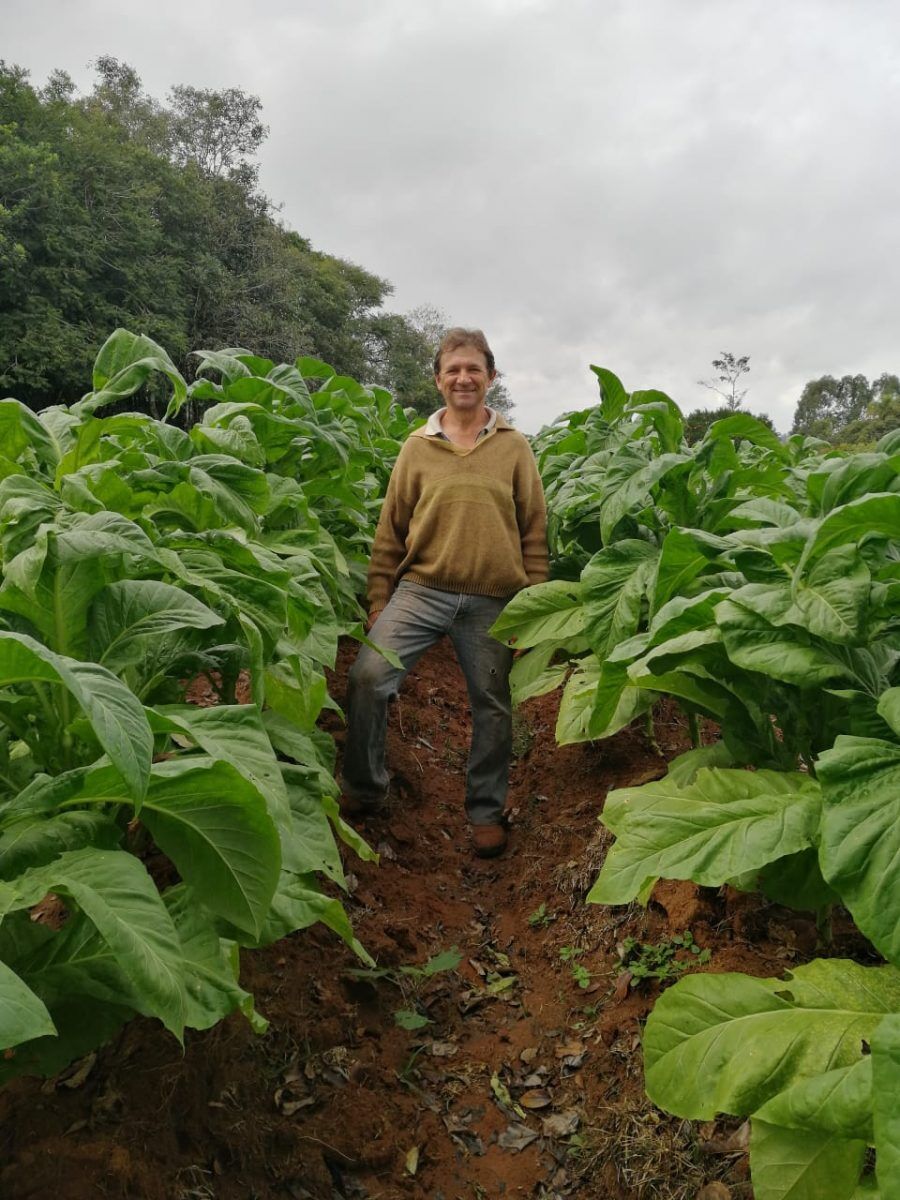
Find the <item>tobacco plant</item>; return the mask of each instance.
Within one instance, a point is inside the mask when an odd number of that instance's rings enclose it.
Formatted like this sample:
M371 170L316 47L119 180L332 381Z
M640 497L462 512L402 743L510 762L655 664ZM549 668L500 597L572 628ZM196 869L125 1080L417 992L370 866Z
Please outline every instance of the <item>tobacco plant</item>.
M319 920L328 924L367 961L339 901L322 888L322 880L346 887L335 836L366 857L372 852L338 816L332 742L315 724L329 700L324 670L334 665L339 635L363 636L356 596L379 495L409 421L381 389L368 389L313 360L277 365L238 349L201 354L198 381L189 389L162 348L122 329L111 336L96 359L92 391L76 402L34 413L12 398L0 402L0 1048L6 1051L0 1076L52 1072L103 1040L134 1012L157 1018L180 1039L186 1026L204 1029L237 1007L260 1029L265 1024L239 983L238 946L260 946ZM165 421L118 410L155 373L167 378L172 392ZM192 682L205 678L221 702L213 708L190 703ZM175 422L186 403L203 414L188 431Z
M646 899L659 877L757 889L778 902L817 911L824 932L831 904L841 902L886 963L879 967L819 959L777 980L703 974L680 980L660 998L647 1023L644 1045L647 1090L652 1100L677 1115L706 1120L722 1112L752 1117L751 1168L756 1200L830 1200L900 1193L897 1116L900 1093L900 707L900 430L883 438L872 453L846 455L796 437L784 442L748 414L734 414L712 425L699 445L687 447L678 406L660 392L627 393L613 373L595 367L602 397L598 407L569 415L537 436L536 447L547 493L556 579L520 593L500 616L494 635L527 652L514 667L514 692L519 700L565 683L556 735L561 742L607 738L670 695L688 712L695 737L701 715L717 723L722 741L684 754L661 781L610 793L601 818L616 837L588 899L611 905ZM874 1174L866 1150L875 1147Z

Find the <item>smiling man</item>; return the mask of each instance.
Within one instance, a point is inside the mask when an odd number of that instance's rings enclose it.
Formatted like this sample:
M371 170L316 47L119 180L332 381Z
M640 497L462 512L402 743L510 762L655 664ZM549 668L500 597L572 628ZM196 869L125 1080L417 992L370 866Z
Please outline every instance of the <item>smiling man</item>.
M504 817L512 734L509 674L513 653L487 633L510 597L524 587L546 580L548 573L545 505L539 474L527 439L485 404L487 392L496 375L494 358L482 331L453 328L446 333L434 359L435 381L445 405L405 442L392 474L374 540L368 579L370 630L374 642L397 653L404 669L393 668L379 653L363 646L350 673L348 730L343 763L344 811L358 816L377 809L387 796L389 781L385 760L387 706L408 671L425 651L447 633L451 640L466 679L472 714L472 739L467 774L465 803L475 854L490 858L503 852L508 838Z

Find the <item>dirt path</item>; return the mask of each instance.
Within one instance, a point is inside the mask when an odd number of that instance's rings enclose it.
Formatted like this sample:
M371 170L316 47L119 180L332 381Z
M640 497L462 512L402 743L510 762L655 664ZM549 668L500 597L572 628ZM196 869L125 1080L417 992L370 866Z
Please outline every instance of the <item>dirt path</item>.
M345 974L360 964L330 932L317 928L245 957L244 980L272 1025L262 1038L235 1017L209 1033L188 1035L185 1053L152 1022L134 1021L113 1044L54 1082L19 1081L0 1095L0 1193L5 1199L131 1197L143 1200L249 1200L256 1197L476 1200L503 1197L688 1198L708 1180L725 1177L734 1197L749 1197L745 1160L729 1126L695 1128L657 1113L643 1096L638 1029L658 985L630 987L620 973L618 948L629 935L655 944L689 928L699 945L713 950L710 968L775 973L805 950L810 930L801 920L788 927L757 902L700 893L691 885L660 885L649 908L612 910L583 904L606 846L596 819L607 789L659 776L664 764L635 729L602 746L555 747L555 697L530 702L519 725L511 794L514 818L511 848L502 860L479 862L468 848L462 806L468 723L464 686L448 648L439 645L412 674L390 724L389 751L401 794L364 832L381 854L380 867L347 860L354 887L348 906L359 937L382 966L396 970L458 947L460 965L429 977L355 978ZM666 758L688 748L682 721L666 709L656 732ZM414 1031L396 1025L395 1011L419 1011L430 1023ZM343 698L340 673L333 692Z

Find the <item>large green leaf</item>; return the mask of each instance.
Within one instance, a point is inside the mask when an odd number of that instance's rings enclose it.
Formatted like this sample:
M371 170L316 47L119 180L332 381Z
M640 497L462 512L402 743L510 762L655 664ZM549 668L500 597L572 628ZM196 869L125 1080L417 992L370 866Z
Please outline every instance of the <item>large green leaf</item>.
M111 818L103 812L75 810L56 814L47 819L26 818L13 823L0 834L0 878L12 881L27 868L47 864L62 853L88 846L112 850L121 840L122 832Z
M103 406L131 395L141 387L153 373L163 373L173 386L173 395L169 405L169 414L177 412L187 397L186 383L174 365L167 352L146 336L133 334L121 327L111 334L97 355L93 372L93 392L87 394L75 407L80 411L91 413Z
M865 1141L836 1138L832 1134L782 1128L754 1118L752 1125L750 1152L751 1175L755 1200L853 1200L863 1167L866 1149Z
M584 610L584 633L591 648L601 659L620 642L637 632L644 598L658 555L657 549L648 543L628 538L596 553L582 572L581 585Z
M295 766L285 764L282 768L292 815L292 836L288 837L285 852L284 868L296 875L312 872L322 872L342 887L346 887L342 864L324 801L327 794L323 794L316 767Z
M808 575L797 580L794 591L794 602L800 615L796 623L801 624L814 635L842 644L859 644L863 642L871 585L871 573L855 547L840 546L836 548L814 562ZM788 614L787 619L791 620L794 614Z
M699 530L674 528L670 530L664 539L659 557L653 593L653 613L657 612L665 603L683 591L710 563L731 547L727 540Z
M154 730L185 734L212 758L228 763L241 774L265 797L271 817L281 831L290 825L290 812L284 783L278 761L258 709L251 705L219 705L205 708L194 705L160 706L150 717Z
M186 986L186 1026L197 1029L206 1029L236 1010L241 1011L256 1032L263 1033L269 1024L255 1012L252 996L239 986L239 950L236 943L219 937L207 913L190 888L181 884L167 890L164 901L176 927L181 943L187 977Z
M888 741L839 735L833 748L823 753L817 763L817 773L821 783L824 803L820 850L820 860L824 876L841 897L860 929L889 961L900 964L900 877L897 866L900 855L900 745Z
M872 1056L865 1056L850 1065L800 1079L776 1095L757 1110L755 1116L769 1124L807 1131L831 1134L842 1139L872 1141L873 1094L872 1087Z
M847 960L817 960L788 972L785 979L756 979L739 974L691 975L663 992L647 1022L644 1039L646 1086L651 1099L666 1110L683 1117L710 1119L720 1112L749 1116L777 1094L801 1080L856 1063L863 1055L863 1040L869 1041L885 1015L900 1010L900 973L894 967L864 967Z
M5 1050L31 1039L57 1033L49 1012L40 998L7 965L0 961L0 1049Z
M625 904L644 892L654 878L689 879L703 886L716 886L743 872L760 869L768 863L814 844L822 803L818 787L806 774L700 768L692 782L682 787L668 778L635 788L621 789L608 794L601 820L618 836L587 899L593 903Z
M606 421L612 421L622 416L628 402L628 394L620 380L613 372L605 368L591 365L591 370L597 378L601 399L600 409Z
M838 653L839 648L816 642L804 630L785 625L779 627L736 600L741 596L737 592L734 598L723 600L716 609L716 616L726 650L731 661L737 666L803 687L811 688L836 683L856 682L858 677L851 661Z
M548 641L562 643L581 636L584 630L585 611L583 605L582 587L579 583L557 580L528 587L519 592L507 605L490 630L492 636L519 649L526 649Z
M556 740L561 744L567 744L589 740L592 736L590 729L600 665L592 655L579 661L566 684L561 699L556 728Z
M40 463L52 470L60 456L60 447L55 437L38 416L18 400L7 398L0 401L0 441L4 455L13 460L19 459L25 450L31 450Z
M808 563L823 555L834 547L849 543L858 544L872 537L896 539L900 536L900 495L893 493L875 493L854 500L834 510L820 522L818 528L807 544L798 568L802 572Z
M107 585L96 597L91 608L89 620L90 641L93 657L114 672L141 658L141 641L184 628L207 629L224 623L221 617L181 588L156 580L124 580Z
M651 490L671 472L690 462L688 454L670 453L656 456L643 466L629 472L623 481L606 497L601 513L601 536L604 544L608 544L616 527L621 519L633 511L647 506L651 501Z
M895 1012L885 1017L871 1038L872 1090L877 1178L882 1195L886 1198L900 1196L900 1014Z
M155 764L141 816L159 847L172 859L182 877L209 910L252 934L258 933L274 892L280 867L280 839L263 795L242 773L228 763L197 755ZM122 802L124 798L113 772L102 768L87 774L67 804Z
M260 937L260 944L267 944L320 921L334 931L367 966L375 967L374 961L356 937L343 907L337 899L324 895L314 875L296 875L283 871L266 925Z
M514 705L519 705L530 698L542 695L560 686L564 681L569 668L568 660L556 663L552 661L559 648L556 642L548 642L535 647L515 660L511 669L509 678L512 701Z
M152 734L141 704L129 689L104 667L55 654L37 641L25 635L0 631L0 683L45 682L62 685L75 699L86 715L98 740L120 773L134 799L139 803L147 787L153 744Z
M180 943L174 925L144 867L134 856L120 852L83 849L63 854L51 864L25 872L16 883L22 907L31 907L51 891L72 900L95 928L123 972L141 996L146 1011L157 1016L179 1039L183 1033L186 1004ZM31 976L27 970L22 970L27 981Z

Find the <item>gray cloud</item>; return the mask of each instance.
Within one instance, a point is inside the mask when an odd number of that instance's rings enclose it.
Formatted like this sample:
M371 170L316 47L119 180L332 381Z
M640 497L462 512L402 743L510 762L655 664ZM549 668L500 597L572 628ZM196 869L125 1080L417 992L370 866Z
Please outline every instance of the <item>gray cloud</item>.
M697 382L722 348L752 355L749 402L786 428L804 380L825 372L900 370L894 271L899 249L900 11L881 0L799 0L780 8L752 0L614 0L601 5L585 0L429 0L318 0L260 3L252 13L234 0L115 7L106 0L16 2L6 20L3 54L42 78L56 65L88 84L87 60L104 52L129 60L156 95L182 80L216 88L236 84L261 95L271 132L262 160L262 185L283 206L282 217L323 249L343 255L394 281L398 309L433 302L456 321L482 324L493 342L526 430L594 397L589 361L618 370L629 386L661 386L688 408L709 403Z

